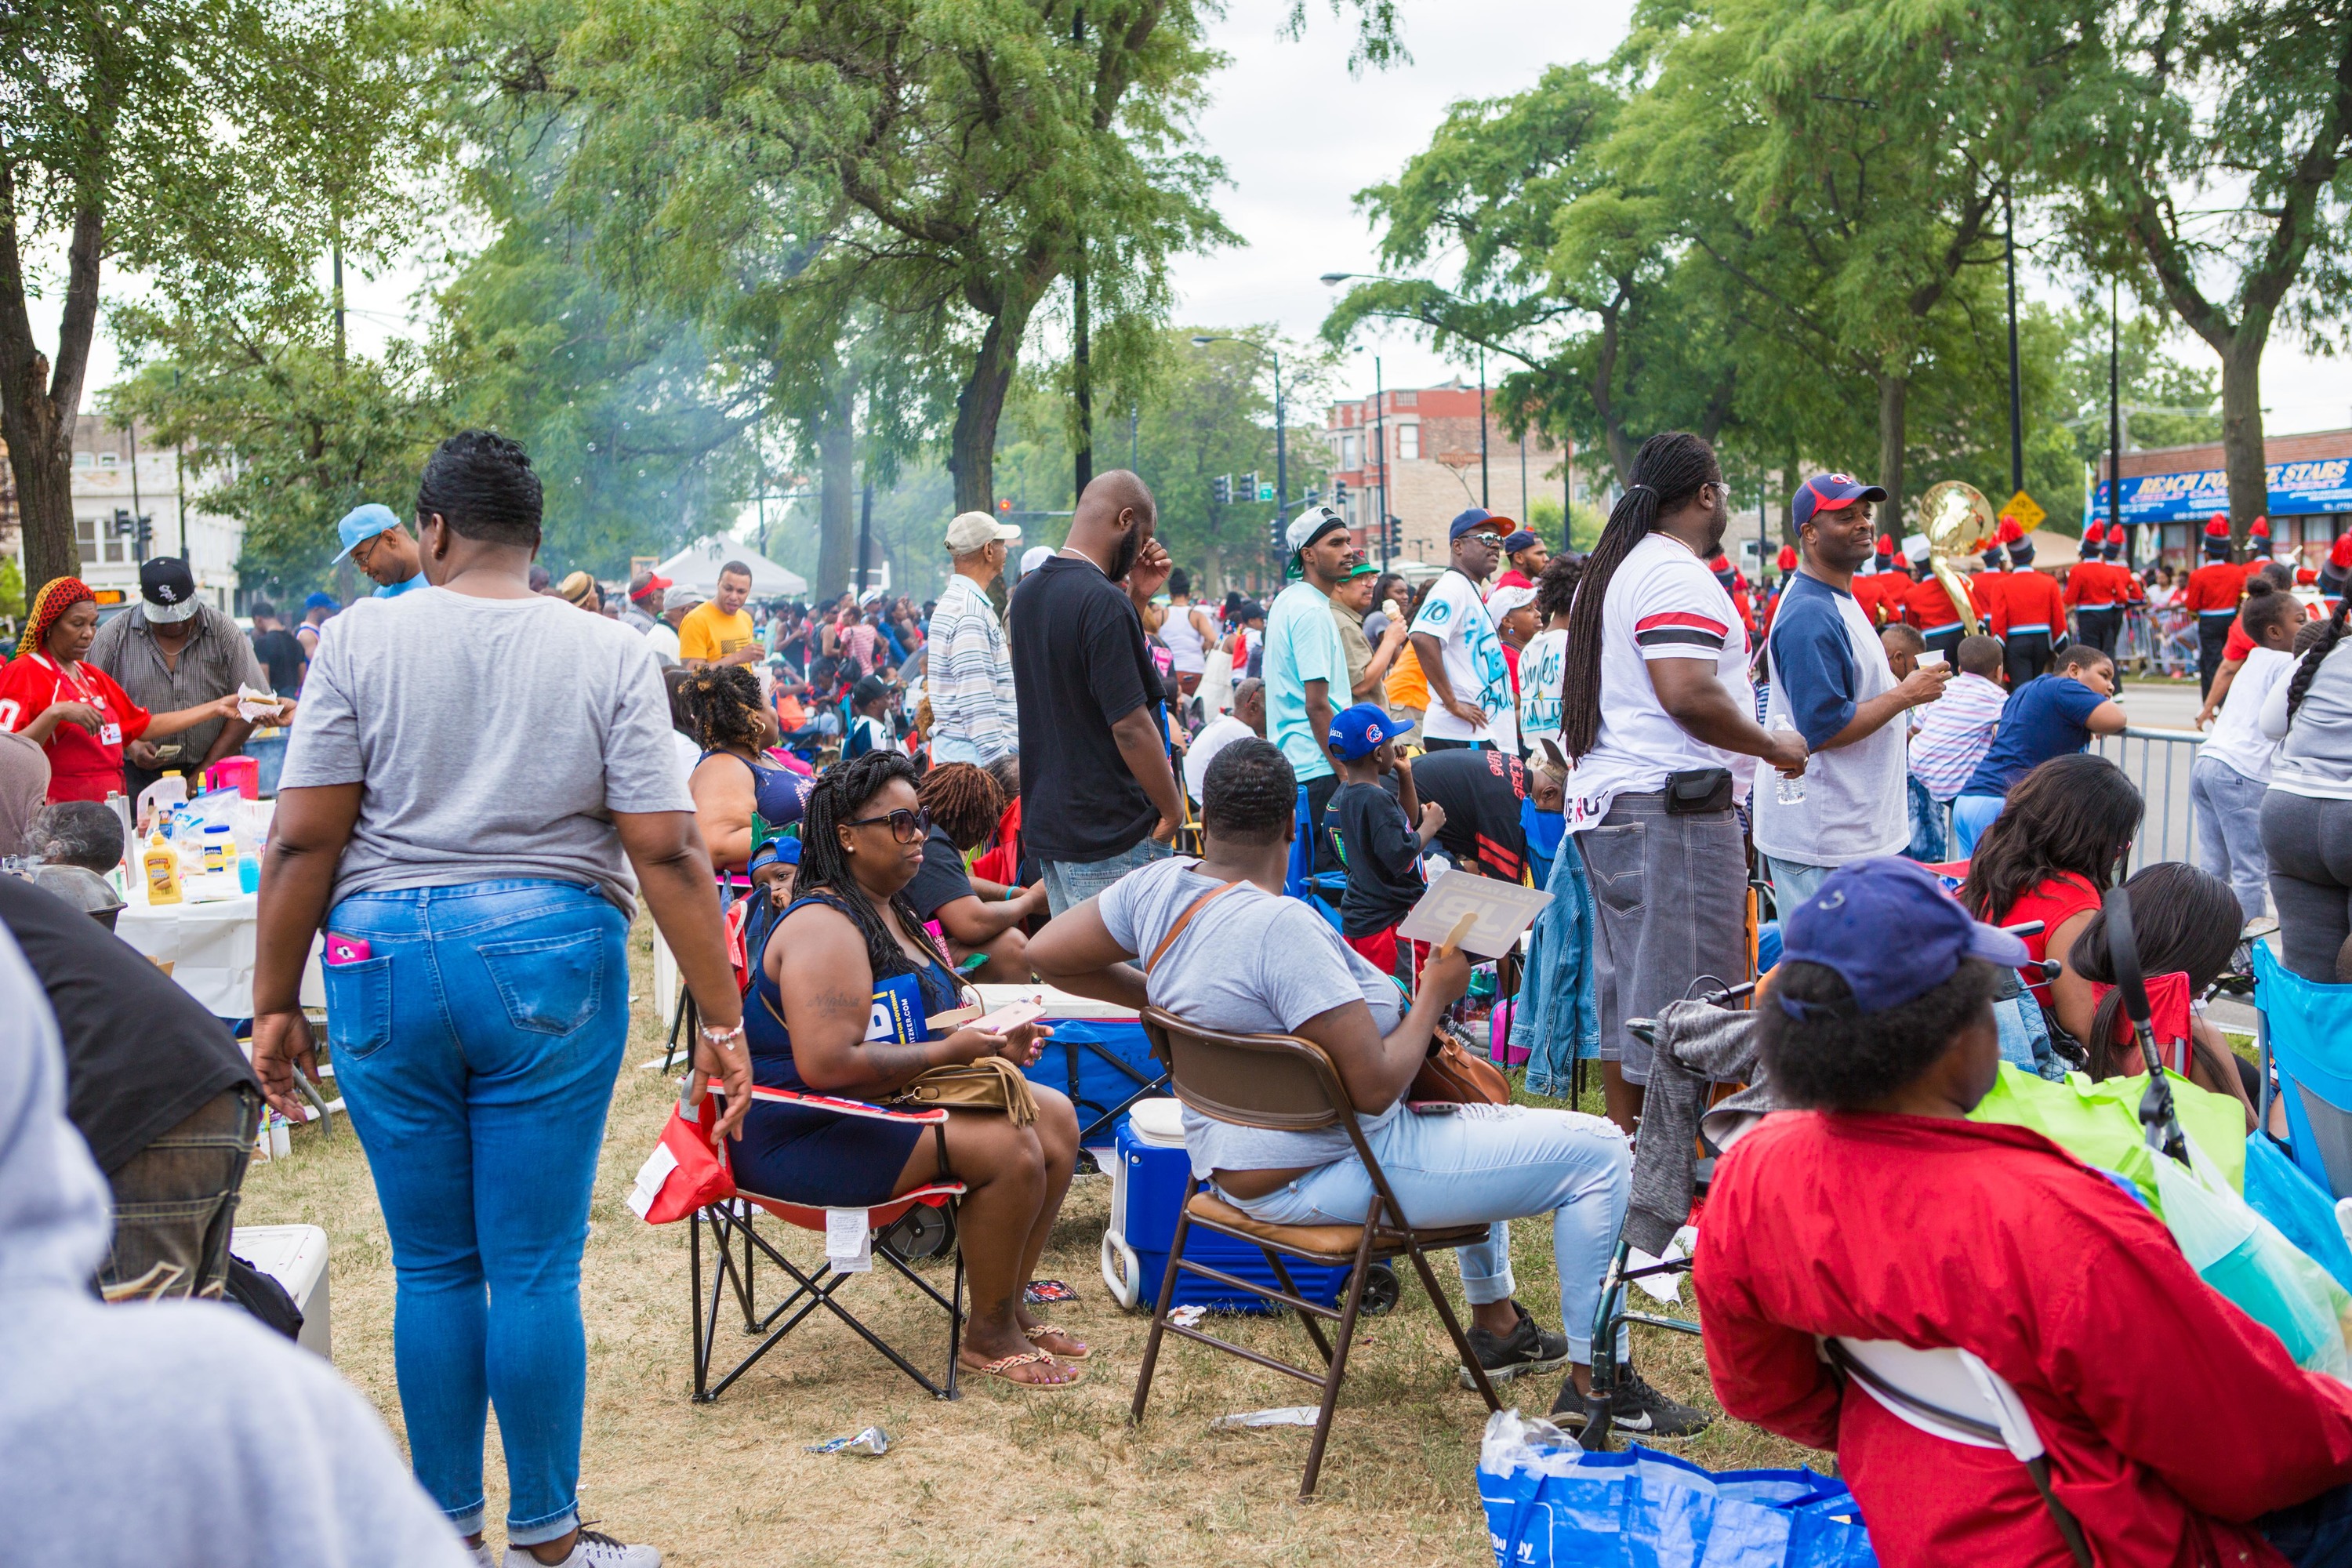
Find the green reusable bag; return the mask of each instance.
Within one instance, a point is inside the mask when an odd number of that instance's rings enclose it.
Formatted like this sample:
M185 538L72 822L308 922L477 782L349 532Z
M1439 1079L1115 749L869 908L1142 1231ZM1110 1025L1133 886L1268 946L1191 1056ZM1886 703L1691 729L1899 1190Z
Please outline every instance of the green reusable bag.
M2141 1077L2114 1078L2097 1083L2076 1072L2053 1083L2003 1062L1995 1087L1969 1115L1972 1121L2020 1125L2041 1133L2086 1163L2114 1173L2131 1182L2157 1214L2163 1213L2155 1168L2156 1152L2148 1147L2137 1110L2147 1086ZM2245 1117L2237 1099L2208 1091L2167 1069L2178 1118L2186 1135L2208 1155L2232 1192L2243 1192Z

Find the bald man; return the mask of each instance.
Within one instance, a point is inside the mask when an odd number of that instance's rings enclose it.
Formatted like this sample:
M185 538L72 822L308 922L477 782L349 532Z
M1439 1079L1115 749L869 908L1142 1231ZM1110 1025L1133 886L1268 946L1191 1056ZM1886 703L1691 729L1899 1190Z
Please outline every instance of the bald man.
M1009 627L1021 745L1024 846L1041 862L1052 914L1084 901L1143 863L1167 854L1183 808L1164 738L1162 679L1145 639L1141 611L1167 579L1172 563L1153 536L1157 509L1149 489L1132 471L1112 470L1094 478L1079 499L1065 547L1023 577L1011 600Z

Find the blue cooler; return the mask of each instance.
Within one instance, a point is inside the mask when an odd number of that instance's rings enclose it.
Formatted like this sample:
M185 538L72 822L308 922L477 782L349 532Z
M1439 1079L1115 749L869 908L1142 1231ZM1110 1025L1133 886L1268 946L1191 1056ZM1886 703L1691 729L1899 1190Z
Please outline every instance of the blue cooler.
M1118 1129L1116 1142L1110 1221L1101 1247L1101 1271L1114 1299L1124 1308L1150 1310L1156 1305L1188 1184L1189 1160L1182 1142L1180 1101L1166 1097L1139 1100ZM1258 1246L1195 1226L1188 1235L1186 1256L1192 1260L1270 1288L1280 1286ZM1172 1303L1228 1310L1268 1312L1288 1310L1198 1275L1179 1272ZM1300 1295L1307 1300L1336 1307L1349 1270L1286 1258L1283 1262Z

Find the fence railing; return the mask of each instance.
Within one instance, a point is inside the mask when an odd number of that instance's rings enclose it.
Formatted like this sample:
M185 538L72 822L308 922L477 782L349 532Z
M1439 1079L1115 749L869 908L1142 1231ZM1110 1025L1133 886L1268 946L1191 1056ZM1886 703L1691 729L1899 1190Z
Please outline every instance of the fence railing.
M2199 731L2129 726L2119 734L2094 737L2093 752L2116 763L2140 790L2146 805L2142 827L2132 852L2129 868L2133 872L2150 863L2194 859L2194 830L2189 797L2190 773L2197 752L2206 737Z

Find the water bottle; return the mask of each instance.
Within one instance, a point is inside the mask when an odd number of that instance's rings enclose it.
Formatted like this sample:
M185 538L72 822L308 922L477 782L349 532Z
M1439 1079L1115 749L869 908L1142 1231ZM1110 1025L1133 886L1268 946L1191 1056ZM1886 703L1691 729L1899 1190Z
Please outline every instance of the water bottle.
M1806 798L1805 781L1801 775L1792 777L1775 769L1775 796L1777 803L1784 806L1801 805ZM1794 733L1796 730L1785 711L1775 716L1770 727L1773 731Z

